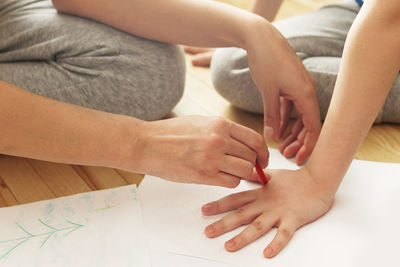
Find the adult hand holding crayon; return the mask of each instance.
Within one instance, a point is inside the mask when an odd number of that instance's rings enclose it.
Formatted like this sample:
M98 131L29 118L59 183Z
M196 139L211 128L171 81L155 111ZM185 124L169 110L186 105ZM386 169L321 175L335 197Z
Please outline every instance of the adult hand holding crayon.
M241 179L252 180L256 160L264 168L268 165L269 152L262 136L253 130L223 118L217 117L189 116L153 122L145 122L137 129L139 133L136 143L139 148L140 154L135 161L140 168L136 172L149 174L178 182L214 185L228 187L234 187L238 185Z

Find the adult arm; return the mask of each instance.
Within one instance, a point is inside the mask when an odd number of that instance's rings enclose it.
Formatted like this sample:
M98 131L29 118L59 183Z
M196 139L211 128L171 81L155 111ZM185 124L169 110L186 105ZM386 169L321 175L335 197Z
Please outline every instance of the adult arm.
M247 51L251 75L262 96L264 103L264 135L269 139L276 139L280 137L281 115L280 96L293 103L302 123L299 128L299 138L290 141L296 142L294 147L297 163L301 165L311 153L314 147L320 131L320 121L319 112L315 89L315 83L287 41L272 24L260 16L232 6L214 1L174 0L173 1L155 0L53 0L54 5L59 11L78 15L100 21L130 33L159 41L190 45L209 47L240 47ZM270 3L279 3L275 0Z
M261 136L252 130L221 118L195 117L187 117L151 122L147 122L131 117L93 110L57 101L36 95L0 81L0 154L5 154L63 163L103 166L117 168L133 172L151 174L174 181L235 187L241 179L251 175L257 157L263 167L267 165L268 158L267 149Z

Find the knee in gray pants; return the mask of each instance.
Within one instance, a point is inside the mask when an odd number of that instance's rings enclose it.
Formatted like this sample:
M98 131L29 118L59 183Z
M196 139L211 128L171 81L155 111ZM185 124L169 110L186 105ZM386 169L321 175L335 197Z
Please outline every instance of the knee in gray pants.
M180 99L183 93L185 76L185 63L181 47L175 45L158 42L138 37L87 19L56 13L49 0L34 1L30 0L8 0L0 5L0 10L7 10L10 5L14 8L0 19L0 35L2 39L0 46L0 79L39 95L74 104L103 111L128 115L147 120L160 119L167 115Z

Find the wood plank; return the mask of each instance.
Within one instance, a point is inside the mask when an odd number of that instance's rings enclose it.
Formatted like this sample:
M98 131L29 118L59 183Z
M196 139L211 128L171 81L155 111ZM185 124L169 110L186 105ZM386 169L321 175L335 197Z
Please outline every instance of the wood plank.
M7 206L11 206L19 204L15 197L12 193L11 191L5 183L3 179L0 176L0 206L2 207Z
M92 191L97 190L99 190L98 189L91 179L90 179L82 168L81 167L83 166L77 165L71 165L71 166L75 171L89 187Z
M56 197L66 196L79 193L91 191L91 189L85 182L76 172L70 165L63 164L59 164L36 160L29 159L28 161L31 165L42 178Z
M110 188L127 185L128 183L126 180L113 169L103 167L85 166L79 166L93 184L95 185L96 189L105 189Z
M116 172L122 177L130 184L134 184L139 185L143 179L144 178L144 174L139 174L128 172L121 170L115 169Z
M0 197L0 208L7 207L8 206L6 202L2 196L1 194Z
M27 161L26 159L8 156L0 158L0 176L3 180L6 186L8 187L19 203L27 203L42 200L54 198L55 196L51 191L47 185L36 172Z
M376 161L389 162L400 163L400 125L383 124L381 125L374 125L369 132L359 150L356 156L357 159Z

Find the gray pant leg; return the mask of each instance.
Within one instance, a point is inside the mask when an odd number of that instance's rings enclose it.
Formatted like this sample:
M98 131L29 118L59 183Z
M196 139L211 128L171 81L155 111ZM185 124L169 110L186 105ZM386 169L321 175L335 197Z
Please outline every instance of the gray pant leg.
M167 115L183 95L185 73L185 62L181 48L175 45L148 40L125 33L97 22L77 17L60 14L52 7L50 0L3 0L0 4L0 79L9 83L43 96L78 105L113 113L125 114L148 120L159 119Z
M334 88L339 68L345 41L348 32L359 10L358 5L352 0L348 0L335 5L331 5L307 14L279 21L274 24L288 40L307 69L317 82L317 95L322 118L325 118ZM211 68L212 80L217 91L235 106L251 112L263 113L263 104L259 93L250 76L246 52L237 48L223 48L217 50L213 57ZM390 93L381 112L375 122L400 122L400 105L396 104L400 102L400 75Z

